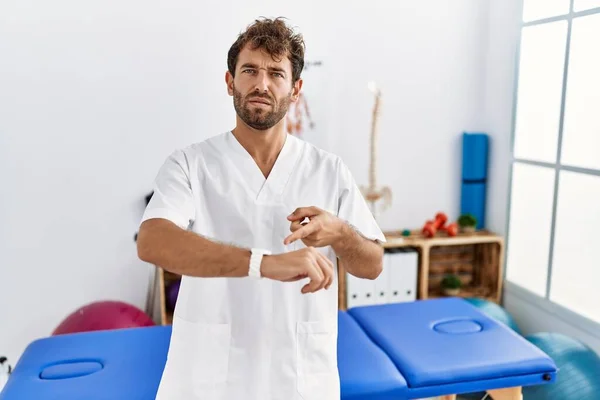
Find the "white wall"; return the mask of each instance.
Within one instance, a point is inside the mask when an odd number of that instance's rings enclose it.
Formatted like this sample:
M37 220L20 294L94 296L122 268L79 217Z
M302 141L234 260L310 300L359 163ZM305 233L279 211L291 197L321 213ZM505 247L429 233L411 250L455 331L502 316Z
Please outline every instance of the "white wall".
M337 87L336 122L339 141L335 150L349 161L358 183L366 184L368 175L370 115L373 100L366 90L365 83L372 79L383 87L380 127L378 179L380 185L391 186L393 193L393 207L379 217L382 228L389 230L420 227L438 211L444 211L452 218L457 218L460 206L461 152L462 131L477 131L483 129L484 62L487 26L487 1L438 1L428 0L419 2L389 1L370 2L367 9L364 2L352 1L339 10L339 20L344 22L345 30L337 34L341 41L334 47Z
M372 79L383 87L379 182L393 187L394 207L381 217L384 230L419 226L440 209L456 218L459 209L460 133L485 129L484 112L488 1L475 0L402 2L313 1L302 3L267 1L261 5L241 1L167 2L131 0L76 1L6 0L0 3L0 171L3 191L0 212L0 277L4 300L0 310L0 352L15 362L29 341L47 335L70 311L98 299L120 299L144 308L150 268L137 259L133 237L143 210L144 199L160 164L173 149L230 129L235 117L224 84L226 52L239 31L257 17L285 15L306 34L307 58L325 62L315 86L328 89L319 100L320 123L314 142L343 156L360 184L367 184L368 138L373 99L365 85ZM310 90L309 70L305 87Z

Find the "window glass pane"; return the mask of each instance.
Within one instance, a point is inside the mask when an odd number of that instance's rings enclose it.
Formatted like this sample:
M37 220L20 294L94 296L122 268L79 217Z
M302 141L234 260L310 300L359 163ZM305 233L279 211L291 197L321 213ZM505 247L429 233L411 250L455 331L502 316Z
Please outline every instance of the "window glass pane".
M600 214L599 210L600 200L600 177L596 176L564 171L560 171L558 200L550 296L551 300L600 323L600 291L598 287L600 280L600 267L598 253L600 246Z
M507 249L507 268L506 275L508 280L521 286L541 296L546 295L550 234L554 186L555 170L550 168L529 165L516 162L513 167L509 227Z
M567 25L566 20L551 23L527 27L523 28L518 83L515 135L514 152L516 158L556 163L558 131L559 127L566 43Z
M577 12L586 10L598 7L600 7L600 0L575 0L574 3L574 11Z
M600 13L588 16L575 18L573 21L565 109L565 120L561 153L561 164L564 164L593 169L600 169L600 23Z
M523 7L523 21L525 22L562 15L569 14L570 0L524 0Z

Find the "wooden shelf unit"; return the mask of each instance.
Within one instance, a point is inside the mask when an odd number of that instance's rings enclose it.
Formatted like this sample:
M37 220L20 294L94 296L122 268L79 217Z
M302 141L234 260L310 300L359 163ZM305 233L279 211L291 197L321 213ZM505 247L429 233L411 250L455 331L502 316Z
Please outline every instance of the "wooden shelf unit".
M423 299L441 297L445 296L440 288L440 284L445 274L452 273L457 274L463 283L463 287L457 296L464 297L480 297L498 303L501 299L503 276L504 241L502 237L486 230L467 234L461 233L453 237L443 234L439 234L432 238L426 238L418 231L411 232L410 237L402 237L401 232L386 232L387 243L383 244L384 248L410 247L415 249L419 254L418 291L417 299Z

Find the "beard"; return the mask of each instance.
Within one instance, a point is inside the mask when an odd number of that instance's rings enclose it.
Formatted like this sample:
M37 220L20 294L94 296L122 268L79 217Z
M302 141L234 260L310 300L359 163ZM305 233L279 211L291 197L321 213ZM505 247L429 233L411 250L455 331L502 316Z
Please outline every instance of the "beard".
M287 96L276 101L276 100L265 94L249 94L246 98L238 91L233 87L234 97L234 107L237 114L242 120L246 124L250 127L257 130L266 130L271 128L281 121L288 111L291 101L291 93ZM258 98L268 101L270 104L265 108L260 107L252 108L249 103L251 100Z

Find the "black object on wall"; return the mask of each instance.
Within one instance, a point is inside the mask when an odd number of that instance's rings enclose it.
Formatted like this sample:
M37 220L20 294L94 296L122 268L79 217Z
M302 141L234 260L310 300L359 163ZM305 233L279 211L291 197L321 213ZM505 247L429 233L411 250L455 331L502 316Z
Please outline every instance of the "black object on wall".
M3 356L0 356L0 366L6 370L7 375L9 375L12 373L12 369L11 365L6 361L8 361L7 357Z
M146 206L148 205L154 193L153 191L151 192L145 196L145 200ZM137 242L138 234L138 232L136 232L134 236L134 241Z

